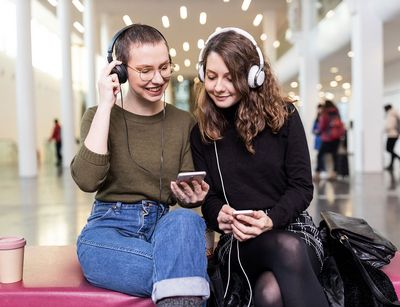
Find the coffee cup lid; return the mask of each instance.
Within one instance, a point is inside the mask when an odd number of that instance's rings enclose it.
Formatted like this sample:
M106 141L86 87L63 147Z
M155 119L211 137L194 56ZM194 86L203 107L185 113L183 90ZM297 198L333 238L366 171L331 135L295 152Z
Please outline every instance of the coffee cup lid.
M20 237L0 237L0 250L4 250L15 249L20 248L26 245L26 241L24 238Z

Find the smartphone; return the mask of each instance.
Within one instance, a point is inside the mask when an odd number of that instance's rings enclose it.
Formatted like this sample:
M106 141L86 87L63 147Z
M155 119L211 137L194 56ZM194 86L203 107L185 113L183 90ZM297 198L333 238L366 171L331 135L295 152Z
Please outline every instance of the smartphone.
M182 172L177 175L176 183L185 182L189 183L192 182L194 180L198 181L200 183L205 178L206 174L206 172L204 171L195 171L191 172Z
M252 215L253 211L254 210L235 210L233 213L234 216L241 214L242 215Z

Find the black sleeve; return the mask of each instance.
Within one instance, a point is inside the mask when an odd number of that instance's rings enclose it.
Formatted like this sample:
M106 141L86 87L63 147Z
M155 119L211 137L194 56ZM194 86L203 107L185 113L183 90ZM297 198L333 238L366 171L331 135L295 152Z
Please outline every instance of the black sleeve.
M298 112L295 109L289 116L288 121L282 129L287 129L287 139L285 159L284 163L287 179L287 183L285 191L276 205L270 210L269 215L274 224L274 228L280 228L285 226L290 222L309 206L313 196L313 189L310 158L307 142L303 126Z
M215 171L213 168L217 166L210 165L209 160L211 160L206 157L211 158L206 153L210 154L214 151L208 150L213 143L207 144L203 143L200 133L198 125L196 125L193 129L191 133L191 146L192 154L195 170L202 171L206 171L207 173L205 180L210 186L210 189L208 193L202 206L202 213L208 227L216 231L221 232L218 227L217 217L220 210L225 203L225 201L218 196L214 189L213 190L214 185L210 177L211 172Z

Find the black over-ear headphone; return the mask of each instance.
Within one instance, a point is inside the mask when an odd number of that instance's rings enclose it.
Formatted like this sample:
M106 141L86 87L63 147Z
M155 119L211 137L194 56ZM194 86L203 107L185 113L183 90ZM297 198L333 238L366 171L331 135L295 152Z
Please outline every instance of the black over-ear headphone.
M114 46L119 37L123 35L126 31L135 26L135 24L133 24L125 27L118 31L113 37L109 45L107 52L107 58L109 64L113 61L113 54ZM118 77L119 83L122 84L126 82L128 78L128 73L126 65L124 63L117 65L112 69L111 74L115 73ZM153 29L158 32L163 39L167 47L169 56L170 58L168 44L164 36L160 31L155 28L151 27ZM171 57L170 60L171 62Z
M199 60L198 71L198 77L203 83L205 78L204 74L205 74L204 70L205 68L203 64L204 62L203 55L207 45L210 40L217 35L224 32L233 31L245 37L250 40L255 47L259 58L259 65L253 65L250 69L248 73L248 84L250 88L256 88L262 85L265 79L264 64L264 59L260 49L257 44L254 38L247 32L242 29L233 27L227 27L217 31L211 34L208 38L203 48L200 52L198 62Z

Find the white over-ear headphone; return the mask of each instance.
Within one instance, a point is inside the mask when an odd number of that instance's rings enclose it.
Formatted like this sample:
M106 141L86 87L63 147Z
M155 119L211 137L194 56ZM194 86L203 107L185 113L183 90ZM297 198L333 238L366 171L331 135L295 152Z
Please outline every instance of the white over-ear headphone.
M205 78L203 53L209 41L214 37L219 34L224 32L233 31L245 37L250 40L255 47L259 58L259 65L253 65L250 69L248 73L248 84L250 88L256 88L262 85L265 79L265 72L263 71L264 63L264 59L260 49L257 44L254 38L247 32L239 28L231 27L226 27L211 34L208 38L203 48L200 52L198 62L199 60L198 67L198 76L200 81L204 82Z

